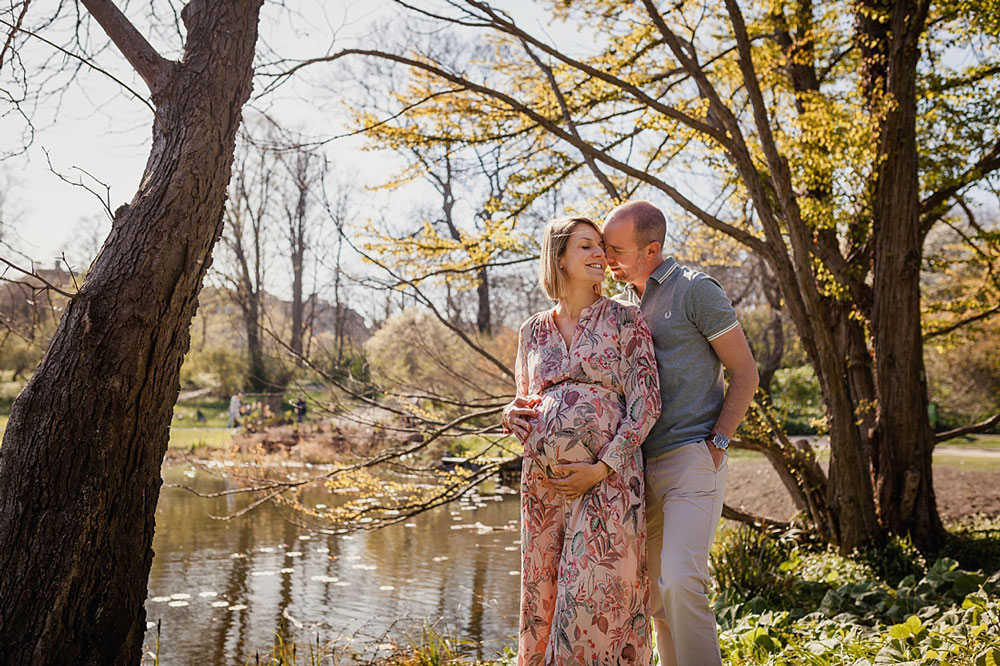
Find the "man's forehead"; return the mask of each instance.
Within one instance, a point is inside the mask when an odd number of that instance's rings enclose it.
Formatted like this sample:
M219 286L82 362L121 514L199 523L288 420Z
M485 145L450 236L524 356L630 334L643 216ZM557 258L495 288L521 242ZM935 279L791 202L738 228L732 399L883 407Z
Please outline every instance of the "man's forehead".
M629 217L621 215L616 215L612 214L605 222L603 228L603 233L606 235L610 234L621 237L623 239L627 237L630 238L634 235L634 221Z

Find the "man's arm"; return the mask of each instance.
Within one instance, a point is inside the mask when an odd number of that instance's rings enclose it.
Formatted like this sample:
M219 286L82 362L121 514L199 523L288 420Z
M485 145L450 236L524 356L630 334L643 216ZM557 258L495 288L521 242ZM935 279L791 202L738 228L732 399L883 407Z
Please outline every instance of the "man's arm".
M732 438L752 401L759 383L758 369L741 327L737 327L710 341L711 345L728 373L730 377L723 404L713 430ZM710 445L709 448L717 467L721 464L723 452Z

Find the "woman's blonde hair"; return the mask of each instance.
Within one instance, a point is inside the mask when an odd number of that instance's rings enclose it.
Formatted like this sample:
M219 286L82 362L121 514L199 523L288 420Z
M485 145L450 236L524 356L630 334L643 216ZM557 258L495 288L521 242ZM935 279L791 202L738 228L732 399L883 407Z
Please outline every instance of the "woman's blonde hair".
M539 271L539 284L551 300L558 300L564 295L565 283L565 275L559 263L560 257L564 254L574 228L579 224L585 224L590 226L602 237L600 227L589 218L570 216L550 219L544 227L541 245ZM600 295L600 285L596 285L596 290Z

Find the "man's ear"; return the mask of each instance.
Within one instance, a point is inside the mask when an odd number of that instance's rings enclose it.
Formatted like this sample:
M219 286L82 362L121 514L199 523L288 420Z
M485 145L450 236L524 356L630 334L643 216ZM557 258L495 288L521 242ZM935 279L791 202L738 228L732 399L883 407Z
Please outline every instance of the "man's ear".
M651 258L653 257L660 256L662 252L662 244L658 242L653 242L646 246L647 253L647 257Z

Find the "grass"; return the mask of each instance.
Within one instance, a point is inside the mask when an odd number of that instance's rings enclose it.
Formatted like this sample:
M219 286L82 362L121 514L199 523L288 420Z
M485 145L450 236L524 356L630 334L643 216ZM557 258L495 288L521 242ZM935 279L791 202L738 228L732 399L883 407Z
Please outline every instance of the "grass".
M187 450L203 447L214 449L220 449L229 446L232 438L232 431L223 427L194 427L172 426L170 430L169 448Z
M981 471L996 471L1000 470L1000 457L990 457L971 455L958 455L950 453L936 453L933 459L933 464L938 467L944 466L949 467L960 467L964 469L971 469Z
M230 444L233 432L224 427L195 427L171 426L169 448L188 450L203 447L215 449L224 448ZM7 415L0 415L0 434L4 431L9 418Z
M228 410L229 400L211 397L204 397L183 401L178 401L174 407L173 426L188 426L202 428L224 428L228 422ZM196 419L199 410L206 419L203 423Z

